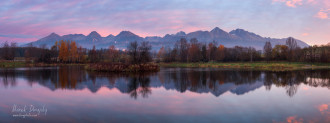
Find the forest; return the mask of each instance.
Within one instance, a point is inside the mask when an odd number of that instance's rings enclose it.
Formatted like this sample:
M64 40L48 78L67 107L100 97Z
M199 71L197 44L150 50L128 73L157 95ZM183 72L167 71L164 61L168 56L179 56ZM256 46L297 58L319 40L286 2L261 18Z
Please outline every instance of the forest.
M61 63L65 64L70 63L112 63L135 64L141 64L153 62L171 63L174 62L186 63L195 62L236 62L275 61L302 62L330 63L330 44L318 46L316 45L303 48L300 48L294 38L289 37L286 41L286 45L277 45L273 46L270 41L265 43L263 50L257 50L252 47L243 47L239 46L231 47L226 47L214 41L207 44L199 41L195 38L189 40L182 38L174 44L176 46L168 47L162 47L158 50L152 50L152 46L147 41L139 42L135 41L128 44L127 49L118 49L113 45L106 49L95 49L97 48L88 49L81 47L76 41L57 41L52 47L48 48L45 46L35 46L31 45L23 47L18 47L16 43L12 43L4 42L0 49L1 59L7 61L13 60L15 61L19 60L32 63Z

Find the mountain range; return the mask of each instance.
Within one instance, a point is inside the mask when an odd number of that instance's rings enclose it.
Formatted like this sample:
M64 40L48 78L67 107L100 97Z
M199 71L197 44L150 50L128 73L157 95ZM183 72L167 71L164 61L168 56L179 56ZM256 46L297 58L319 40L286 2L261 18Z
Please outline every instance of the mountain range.
M254 33L247 31L243 29L236 29L229 32L229 33L217 27L216 27L210 31L198 31L187 33L181 31L175 34L167 34L163 37L157 36L148 36L144 38L137 35L129 31L123 31L119 33L119 34L115 36L111 34L105 37L103 37L98 33L96 31L92 31L89 35L86 36L82 34L70 34L61 36L55 33L52 33L49 35L36 41L24 45L26 46L31 44L34 46L47 45L45 46L50 47L55 44L56 41L63 40L67 40L76 41L76 43L85 48L91 48L95 45L96 48L107 48L111 45L115 45L118 49L125 49L130 42L135 41L141 42L142 41L149 41L154 49L152 50L157 50L163 46L173 47L176 41L180 40L181 38L185 38L189 40L196 37L198 41L202 43L209 43L215 41L218 45L222 44L226 47L242 46L247 47L251 46L259 50L262 49L266 41L270 41L273 46L279 44L285 44L287 38L283 38L279 39L275 38L263 37ZM296 40L298 45L301 47L305 47L310 46L304 42L300 40Z

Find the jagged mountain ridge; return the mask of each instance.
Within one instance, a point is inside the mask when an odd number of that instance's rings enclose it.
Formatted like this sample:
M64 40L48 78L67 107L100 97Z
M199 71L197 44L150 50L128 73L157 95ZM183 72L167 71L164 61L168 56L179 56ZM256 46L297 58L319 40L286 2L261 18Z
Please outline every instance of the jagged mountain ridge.
M115 36L111 34L106 37L103 37L95 31L93 31L88 35L86 36L82 34L71 34L60 36L55 33L51 33L50 35L40 39L34 42L28 43L36 46L45 45L50 48L56 41L63 40L72 40L77 42L81 46L87 48L92 48L94 44L98 48L106 48L110 46L110 45L114 45L121 49L125 49L128 43L134 41L149 41L152 45L155 51L161 47L166 46L173 47L176 41L180 40L182 38L186 38L189 40L193 38L198 38L199 42L206 43L212 42L214 41L227 47L242 46L246 47L251 46L261 50L266 41L270 41L273 46L277 44L285 44L286 38L279 39L273 38L266 38L251 32L249 32L243 29L236 29L229 32L229 33L217 27L209 31L198 31L187 33L181 31L175 34L167 34L163 37L155 36L149 36L144 38L137 35L129 31L123 31L119 33L119 34ZM305 47L310 46L301 40L297 40L298 45L301 47Z

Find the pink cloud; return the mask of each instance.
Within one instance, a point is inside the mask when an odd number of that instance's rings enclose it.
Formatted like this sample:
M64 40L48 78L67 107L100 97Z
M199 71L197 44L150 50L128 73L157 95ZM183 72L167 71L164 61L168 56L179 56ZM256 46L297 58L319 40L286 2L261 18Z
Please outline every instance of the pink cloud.
M310 34L308 33L303 33L302 36L308 36Z
M297 120L297 116L291 116L287 118L287 122L290 123L303 123L303 119L302 118L298 119Z
M295 8L297 5L302 5L302 0L273 0L273 4L275 2L281 2L286 4L287 6Z
M296 5L302 5L302 0L294 0L290 1L286 1L286 5L290 7L296 7Z
M328 14L330 10L330 9L328 10L321 10L314 16L321 19L329 19Z
M317 106L318 110L322 113L320 114L326 114L328 109L328 104L322 104Z
M285 3L286 6L294 8L298 6L299 5L306 5L312 7L317 7L319 10L315 15L316 18L323 19L329 19L328 13L329 15L330 11L330 1L328 0L272 0L273 4L274 3L276 2ZM305 36L307 35L303 35L301 36Z
M107 36L111 34L115 35L124 29L143 37L148 36L162 36L175 33L179 31L190 32L198 30L209 30L217 26L227 31L240 27L252 31L256 30L256 33L265 32L270 30L258 29L260 24L270 25L268 23L281 25L283 26L298 18L298 21L292 25L296 28L299 26L319 28L323 27L319 25L327 26L325 19L329 19L329 11L323 11L330 9L330 0L271 0L262 2L268 5L271 1L275 2L287 8L275 9L271 9L271 13L261 19L257 19L262 23L252 24L255 22L245 22L245 20L252 20L256 18L255 16L265 14L263 11L246 11L247 7L252 10L258 10L273 7L271 6L257 6L260 4L249 4L255 2L244 2L240 5L232 4L228 1L220 2L221 4L214 4L218 2L205 1L201 2L198 1L187 4L173 0L158 2L149 2L148 0L139 2L101 1L96 2L76 0L68 2L64 5L62 1L41 1L36 0L32 1L18 1L4 2L0 3L5 8L9 8L5 11L1 11L0 24L0 34L5 35L15 34L30 35L40 38L48 35L53 32L62 35L76 33L80 33L87 35L92 31L97 31L103 36ZM321 31L322 29L311 30L302 30L302 32L294 32L290 35L299 38L312 44L324 44L329 37L323 33L328 33L327 30L317 34L315 31ZM30 41L30 39L13 37L1 41L9 40L18 42L23 41ZM290 33L284 32L276 32L274 37L284 37ZM311 19L323 19L321 24L309 19ZM301 35L305 32L315 32L307 36ZM284 21L284 18L290 15L292 19ZM273 37L273 35L263 34L259 35ZM295 10L291 9L295 7Z
M324 111L328 109L328 105L327 104L323 104L319 106L318 107L318 108L320 112Z
M308 87L304 87L303 90L309 90L309 88Z
M310 4L316 4L318 2L314 0L307 0L307 3Z

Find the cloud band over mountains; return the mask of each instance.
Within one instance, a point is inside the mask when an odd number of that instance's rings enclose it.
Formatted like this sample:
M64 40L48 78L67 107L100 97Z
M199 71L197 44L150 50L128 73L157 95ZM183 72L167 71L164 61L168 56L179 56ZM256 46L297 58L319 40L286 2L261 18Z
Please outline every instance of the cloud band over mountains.
M136 1L126 0L119 1L115 0L100 0L96 1L78 0L67 1L67 0L48 1L36 0L5 0L0 2L0 40L1 42L6 40L20 42L34 41L41 37L45 37L53 31L62 35L76 33L81 33L86 35L91 31L95 30L103 36L110 34L116 35L122 30L130 30L143 37L148 36L162 36L180 31L191 32L197 30L207 30L217 26L227 31L237 28L243 28L267 37L276 37L276 38L293 36L303 40L310 44L327 44L330 38L329 31L330 26L329 17L330 2L327 0L225 0L162 0L157 1L151 0L134 0Z

